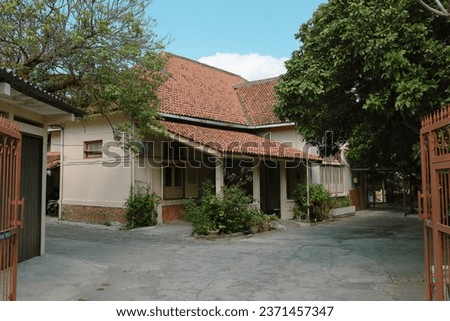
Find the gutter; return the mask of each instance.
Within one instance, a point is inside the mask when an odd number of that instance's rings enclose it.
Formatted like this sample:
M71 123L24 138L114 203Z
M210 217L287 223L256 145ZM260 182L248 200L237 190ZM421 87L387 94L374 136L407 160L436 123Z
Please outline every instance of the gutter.
M196 118L194 117L184 116L167 113L163 113L159 112L158 114L164 118L180 120L201 124L214 126L218 126L227 128L252 130L261 129L272 128L292 126L295 124L293 122L287 123L281 123L261 125L246 125L230 123L212 120Z

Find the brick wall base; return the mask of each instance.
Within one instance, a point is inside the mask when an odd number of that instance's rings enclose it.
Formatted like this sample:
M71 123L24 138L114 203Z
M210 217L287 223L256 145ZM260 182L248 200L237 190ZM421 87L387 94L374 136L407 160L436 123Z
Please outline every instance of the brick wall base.
M358 190L354 189L355 190L349 190L349 197L352 202L352 203L355 207L356 211L362 210L361 209L361 205L360 203Z
M163 205L162 208L162 219L163 223L169 221L179 220L183 220L184 218L185 205Z
M116 222L123 223L127 223L126 214L126 208L118 208L104 207L92 206L70 205L63 205L62 212L62 219L68 221L81 222L93 224L104 224Z

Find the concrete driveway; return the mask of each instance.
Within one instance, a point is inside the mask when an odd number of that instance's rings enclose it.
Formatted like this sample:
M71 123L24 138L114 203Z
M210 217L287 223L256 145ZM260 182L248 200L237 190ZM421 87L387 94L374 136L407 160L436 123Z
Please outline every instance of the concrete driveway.
M373 209L361 211L355 216L313 226L302 227L293 222L284 222L286 230L262 233L249 237L243 236L212 241L191 238L191 227L186 223L180 222L126 231L111 227L56 221L48 221L47 226L47 254L19 264L18 300L153 300L321 300L425 300L423 243L421 222L415 217L410 216L404 217L401 211L386 209Z

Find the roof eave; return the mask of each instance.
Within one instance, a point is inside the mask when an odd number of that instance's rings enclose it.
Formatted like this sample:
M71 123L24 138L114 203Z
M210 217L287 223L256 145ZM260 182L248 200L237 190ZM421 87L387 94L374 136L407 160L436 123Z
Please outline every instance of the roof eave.
M241 124L225 122L214 120L187 116L175 114L159 112L159 115L164 118L180 120L198 124L214 126L226 128L241 129L253 130L269 128L284 127L292 126L296 125L292 122L286 123L283 122L277 123L254 125Z
M25 80L12 73L4 69L0 68L0 82L5 82L9 84L12 88L21 93L28 96L33 98L43 103L47 104L64 112L72 114L77 117L83 117L85 114L85 112L71 105L47 92Z

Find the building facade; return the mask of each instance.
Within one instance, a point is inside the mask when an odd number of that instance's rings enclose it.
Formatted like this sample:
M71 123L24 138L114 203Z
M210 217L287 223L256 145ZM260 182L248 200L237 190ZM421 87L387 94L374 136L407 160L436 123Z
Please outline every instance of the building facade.
M114 221L125 222L124 204L132 188L148 187L162 198L158 211L158 222L163 222L183 218L185 198L199 198L202 184L207 178L215 183L217 193L234 178L245 175L250 178L244 187L254 200L254 205L267 213L274 213L285 220L293 217L293 192L297 184L322 183L336 196L346 196L351 188L350 170L343 158L328 163L319 157L316 150L310 147L297 132L293 124L280 121L272 111L276 103L275 88L277 78L250 82L238 76L176 55L167 54L167 71L171 76L159 89L159 113L164 120L165 134L158 137L145 137L139 153L130 153L121 149L114 140L112 129L108 121L100 117L66 124L60 134L61 158L61 217L68 220L81 221L101 224ZM127 122L119 113L109 116L113 125Z

